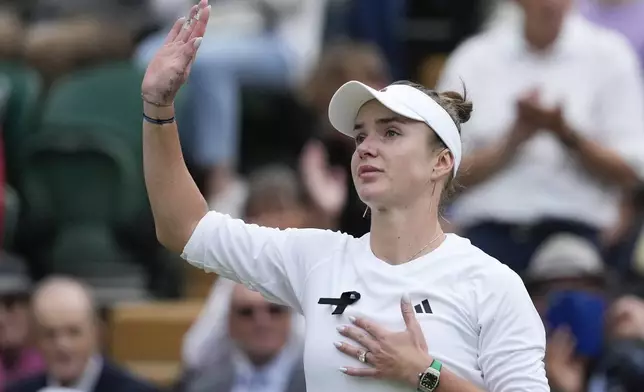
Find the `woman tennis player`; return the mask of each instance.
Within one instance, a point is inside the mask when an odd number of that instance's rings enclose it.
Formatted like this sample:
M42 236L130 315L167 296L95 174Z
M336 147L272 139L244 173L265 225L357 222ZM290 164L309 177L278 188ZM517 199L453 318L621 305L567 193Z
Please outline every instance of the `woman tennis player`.
M442 232L438 218L439 201L456 173L461 159L460 123L468 120L472 107L456 93L438 94L410 84L395 84L378 91L354 81L338 89L329 106L331 125L357 141L351 167L357 192L371 210L371 232L359 239L337 232L312 229L281 230L251 225L210 210L187 170L183 160L172 105L175 94L185 80L204 33L210 12L205 0L200 1L186 21L179 20L167 37L166 43L150 63L142 85L144 105L143 139L145 177L159 241L195 266L236 281L262 293L266 298L292 307L305 316L305 369L308 392L479 391L549 391L543 363L545 340L544 327L518 275L470 244L468 240Z

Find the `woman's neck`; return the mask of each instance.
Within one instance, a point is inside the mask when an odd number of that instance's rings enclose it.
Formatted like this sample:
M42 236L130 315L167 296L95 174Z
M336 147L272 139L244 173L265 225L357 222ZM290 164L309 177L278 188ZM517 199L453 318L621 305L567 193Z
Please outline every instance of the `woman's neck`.
M407 208L372 211L371 222L370 243L372 251L376 257L391 264L403 264L428 253L437 248L444 241L444 234L438 220L436 207L432 208L425 205L414 208ZM436 206L437 202L432 204Z

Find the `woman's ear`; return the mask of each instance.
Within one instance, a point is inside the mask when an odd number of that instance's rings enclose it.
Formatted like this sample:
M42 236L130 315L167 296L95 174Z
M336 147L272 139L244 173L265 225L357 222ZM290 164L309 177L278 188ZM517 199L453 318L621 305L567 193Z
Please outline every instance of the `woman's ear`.
M434 183L444 177L451 175L454 165L454 160L453 156L450 151L446 147L439 152L435 163L432 172L431 179Z

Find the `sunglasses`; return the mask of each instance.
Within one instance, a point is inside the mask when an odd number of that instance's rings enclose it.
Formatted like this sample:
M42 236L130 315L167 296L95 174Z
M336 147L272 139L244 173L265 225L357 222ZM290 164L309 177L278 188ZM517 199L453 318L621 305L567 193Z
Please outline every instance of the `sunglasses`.
M251 319L255 317L257 313L262 311L268 313L272 317L276 318L285 314L288 313L288 308L284 306L275 304L269 304L261 306L239 306L234 309L234 313L241 318L247 319Z

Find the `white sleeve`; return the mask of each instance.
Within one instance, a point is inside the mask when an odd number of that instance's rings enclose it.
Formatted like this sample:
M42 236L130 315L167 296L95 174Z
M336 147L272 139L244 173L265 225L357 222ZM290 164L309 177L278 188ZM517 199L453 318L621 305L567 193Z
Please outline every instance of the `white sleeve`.
M309 229L290 229L282 230L244 223L241 219L234 219L226 215L211 211L204 216L197 226L185 247L181 257L194 266L243 284L250 289L260 292L268 300L290 306L302 314L301 297L309 274L315 266L331 257L334 251L340 248L350 236L329 230Z
M479 365L482 371L487 392L546 392L550 390L546 375L544 361L546 340L544 326L520 277L506 266L494 270L495 276L484 284L491 286L481 290L484 294L478 298L480 334L479 341Z
M635 53L622 37L614 36L605 55L604 75L596 106L598 115L598 131L602 142L619 154L633 169L644 180L644 82L638 60Z

